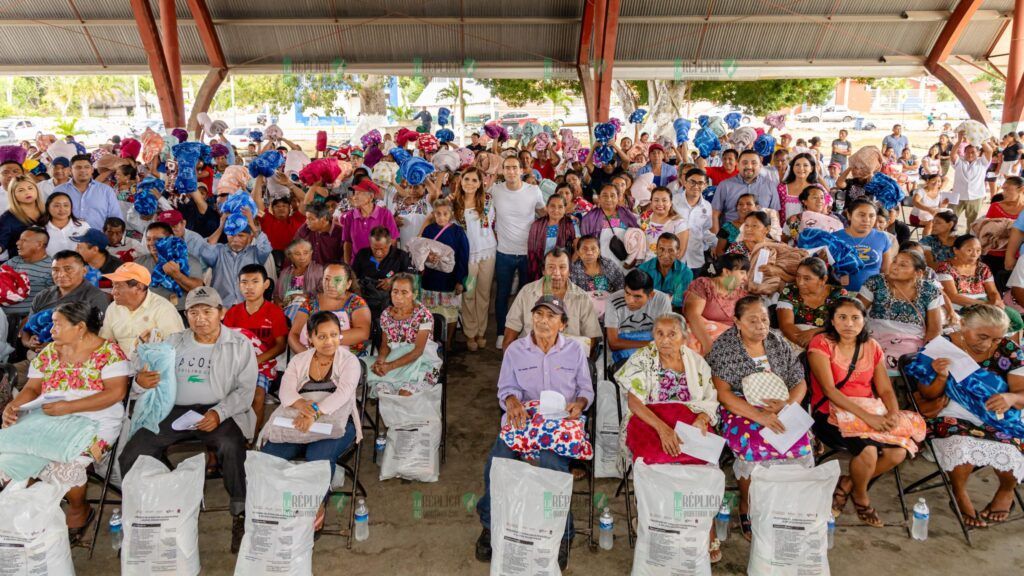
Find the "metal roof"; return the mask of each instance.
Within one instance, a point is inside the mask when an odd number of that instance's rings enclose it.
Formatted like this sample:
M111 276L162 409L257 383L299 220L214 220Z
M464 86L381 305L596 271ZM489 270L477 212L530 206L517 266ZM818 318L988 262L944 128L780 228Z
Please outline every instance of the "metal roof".
M342 61L346 71L458 76L575 78L584 0L217 0L206 0L229 67L238 72L335 71ZM699 0L621 0L614 68L614 78L752 78L835 76L903 76L924 74L924 61L958 0ZM36 0L0 6L0 74L81 73L149 73L146 56L128 0ZM986 0L953 50L953 58L959 65L984 62L1007 31L1014 0ZM186 73L205 72L210 66L186 0L177 1L182 68ZM157 14L157 0L149 0Z

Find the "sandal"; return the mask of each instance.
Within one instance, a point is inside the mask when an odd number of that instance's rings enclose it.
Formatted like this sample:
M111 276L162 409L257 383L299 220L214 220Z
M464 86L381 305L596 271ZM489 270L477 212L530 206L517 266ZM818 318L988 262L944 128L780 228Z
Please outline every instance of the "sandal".
M987 521L980 514L967 514L961 507L959 514L964 525L971 529L983 529L988 527ZM949 503L950 508L956 515L957 509L951 499Z
M878 515L876 510L868 504L869 505L861 505L857 503L855 499L851 498L859 520L870 527L880 528L884 527L884 524Z
M88 528L96 518L96 510L90 507L85 523L80 527L72 528L68 528L69 541L73 544L79 543L86 533Z
M752 540L752 525L749 514L739 514L740 528L743 535L745 539L749 542Z
M716 538L711 540L709 548L710 563L715 564L721 561L723 557L721 549L721 543L720 539Z
M1008 521L1015 508L1016 502L1012 500L1008 509L1004 510L992 510L991 503L980 513L977 515L981 520L990 524L1000 524ZM997 519L993 518L992 515L1000 515L1004 517Z
M844 491L838 483L833 493L831 506L833 517L837 518L841 515L847 504L850 497L850 492Z

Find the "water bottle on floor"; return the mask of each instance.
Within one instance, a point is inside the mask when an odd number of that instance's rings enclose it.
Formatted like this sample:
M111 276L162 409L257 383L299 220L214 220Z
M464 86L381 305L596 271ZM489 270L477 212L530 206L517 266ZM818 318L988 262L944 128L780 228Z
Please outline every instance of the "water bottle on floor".
M727 540L731 518L731 511L728 500L725 500L715 518L715 528L716 538L723 542Z
M835 541L835 534L836 526L834 517L830 512L830 516L827 523L827 547L829 550L833 549Z
M378 458L382 457L385 450L386 444L386 436L381 435L376 438L375 443L375 448Z
M605 507L599 519L600 524L599 541L599 545L602 550L612 550L614 538L613 532L614 526L614 520L608 507Z
M356 541L366 541L369 535L368 518L368 510L364 498L358 498L357 505L355 512L355 520L354 537Z
M111 546L113 550L118 550L121 548L123 539L121 512L119 508L115 508L109 521L109 530L111 538Z
M929 509L924 498L920 498L913 509L912 532L913 539L922 541L927 540L928 536Z

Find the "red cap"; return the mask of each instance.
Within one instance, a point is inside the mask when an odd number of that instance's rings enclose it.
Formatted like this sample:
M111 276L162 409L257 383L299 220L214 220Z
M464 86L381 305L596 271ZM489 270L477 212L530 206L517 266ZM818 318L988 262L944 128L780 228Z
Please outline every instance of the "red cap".
M660 151L664 152L664 147L658 143L654 143L649 146L648 150L648 154L654 151Z
M169 210L158 213L156 220L167 224L173 227L184 220L182 214L176 210Z
M357 184L352 187L352 191L361 191L373 193L375 195L380 194L380 189L372 180L368 179L364 179Z

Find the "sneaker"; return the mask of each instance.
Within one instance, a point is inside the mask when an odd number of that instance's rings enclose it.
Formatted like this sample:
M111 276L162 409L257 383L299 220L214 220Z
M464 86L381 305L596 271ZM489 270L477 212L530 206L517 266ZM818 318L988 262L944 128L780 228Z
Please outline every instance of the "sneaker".
M481 562L490 562L492 557L491 536L491 531L487 528L483 528L481 533L476 543L475 552L476 559Z
M565 539L561 540L557 559L560 570L565 571L568 564L569 555L572 543L572 539Z
M233 554L238 554L240 547L245 531L245 516L243 515L233 516L232 523L232 529L231 552Z
M504 337L505 336L501 335L497 337L496 341L496 345L495 345L498 350L502 350L503 346Z

